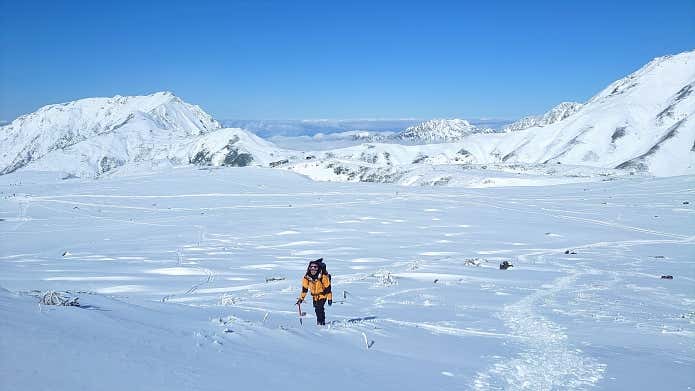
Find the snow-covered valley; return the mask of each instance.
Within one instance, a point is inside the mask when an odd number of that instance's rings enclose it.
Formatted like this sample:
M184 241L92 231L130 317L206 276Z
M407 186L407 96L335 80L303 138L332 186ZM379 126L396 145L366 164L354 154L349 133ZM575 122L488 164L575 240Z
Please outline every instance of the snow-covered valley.
M245 389L261 385L268 389L300 389L318 382L336 390L377 389L420 390L687 389L695 386L695 258L695 176L663 178L637 177L554 186L477 189L454 187L405 187L386 184L315 182L285 170L258 167L224 168L187 166L150 169L97 179L61 179L63 174L22 170L0 177L0 381L1 390L138 390ZM327 308L328 326L316 327L309 303L301 308L308 313L300 324L295 303L307 262L323 256L333 277L334 304ZM50 289L78 296L80 306L40 306L38 296ZM514 266L500 271L502 261Z

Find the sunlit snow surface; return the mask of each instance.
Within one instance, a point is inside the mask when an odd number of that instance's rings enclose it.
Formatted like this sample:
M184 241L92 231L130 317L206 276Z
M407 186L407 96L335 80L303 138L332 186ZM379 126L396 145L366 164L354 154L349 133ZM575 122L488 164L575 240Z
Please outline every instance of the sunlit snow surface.
M0 344L0 390L229 390L257 388L287 391L322 386L334 390L476 390L687 389L695 385L695 177L641 178L540 187L514 187L485 189L414 187L359 183L317 183L285 171L256 168L198 170L184 168L96 180L60 180L55 174L23 172L0 177L0 287ZM301 307L308 314L300 325L295 303L307 261L323 256L333 277L334 306L327 308L329 327L316 327L310 304ZM78 295L82 308L39 306L35 295L50 288ZM498 270L503 259L515 265L508 270Z

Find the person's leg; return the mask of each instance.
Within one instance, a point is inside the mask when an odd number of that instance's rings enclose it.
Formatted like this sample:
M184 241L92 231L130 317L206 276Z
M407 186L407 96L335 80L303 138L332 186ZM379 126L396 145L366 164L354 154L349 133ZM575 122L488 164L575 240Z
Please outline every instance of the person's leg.
M314 307L315 309L317 320L317 324L320 325L325 325L325 311L324 307L326 302L326 299L321 299L313 302Z

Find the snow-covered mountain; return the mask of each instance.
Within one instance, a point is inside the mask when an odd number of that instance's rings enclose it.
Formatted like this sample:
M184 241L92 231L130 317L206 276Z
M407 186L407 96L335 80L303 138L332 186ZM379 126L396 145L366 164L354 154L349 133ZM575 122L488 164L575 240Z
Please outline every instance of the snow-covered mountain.
M607 175L615 169L661 176L695 174L695 93L695 51L655 59L636 72L613 83L584 104L564 103L530 122L536 125L504 134L476 126L464 120L437 120L427 121L398 133L372 132L352 132L328 136L324 144L338 144L349 137L352 143L342 148L310 148L316 137L301 141L305 152L285 150L242 129L220 129L220 124L198 107L185 103L170 93L158 93L147 96L86 99L60 105L47 106L0 128L0 174L9 173L23 167L44 170L57 170L80 176L97 176L133 162L180 165L186 164L239 166L259 165L292 170L319 180L390 182L405 184L435 184L456 183L462 167L493 166L504 170L511 166L515 172L530 170L543 175L567 170L556 165L594 167L587 170L594 174ZM459 167L444 170L444 166ZM571 168L569 175L577 175Z
M8 125L0 128L0 142L3 146L0 162L0 174L6 174L25 166L41 170L58 170L79 176L97 176L131 162L151 161L156 162L166 161L175 164L247 165L252 163L267 164L275 146L241 129L222 129L219 123L197 106L186 103L168 91L144 96L116 96L112 98L90 98L67 103L46 106L33 113L20 117Z
M562 102L554 107L543 115L535 116L526 116L502 128L502 132L508 132L522 130L533 127L540 127L552 124L557 122L563 120L578 111L583 107L583 103L573 102Z
M475 161L482 162L531 163L561 163L615 168L646 172L660 176L695 174L695 124L693 117L695 110L695 96L692 92L695 85L695 50L675 55L656 58L634 73L613 83L588 101L580 110L561 121L542 127L535 127L502 135L491 135L484 137L474 135L464 140L465 148L473 153Z
M459 119L434 119L409 127L395 136L396 139L407 142L423 144L436 143L441 143L459 141L470 134L479 133L491 133L495 131L488 128L480 128L471 124L467 120Z
M379 181L405 183L432 182L433 178L422 177L422 165L490 165L539 170L543 173L567 171L556 164L592 167L609 171L595 173L605 175L615 169L627 170L627 173L646 173L659 176L695 174L695 125L693 118L695 107L695 51L657 58L629 76L613 83L583 105L581 109L559 121L514 132L491 134L471 134L454 143L419 145L367 144L323 153L322 158L313 163L299 162L291 168L316 179L358 181ZM555 110L548 118L560 118L578 105L565 105L564 110ZM448 172L442 181L448 183L457 178Z
M49 105L41 108L35 112L18 118L8 125L0 127L0 143L4 146L0 158L0 174L9 173L47 155L52 152L68 148L97 136L130 133L134 130L138 130L141 141L159 138L178 138L199 135L220 128L219 123L197 106L187 104L169 92L161 92L146 96L116 96L112 98L89 98L67 103ZM131 143L125 147L140 147ZM136 139L130 139L138 144Z
M399 132L387 131L374 131L361 129L350 131L325 134L321 133L317 134L312 137L315 141L322 142L331 141L343 141L355 143L392 143L407 144L411 145L416 144L424 144L445 143L459 141L470 134L481 133L494 133L494 129L475 125L467 120L459 119L433 119L410 126ZM283 143L287 141L277 137L273 137Z

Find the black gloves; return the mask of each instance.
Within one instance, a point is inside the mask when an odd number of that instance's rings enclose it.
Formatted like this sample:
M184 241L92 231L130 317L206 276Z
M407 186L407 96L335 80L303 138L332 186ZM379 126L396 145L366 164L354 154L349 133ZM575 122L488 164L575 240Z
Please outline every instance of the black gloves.
M296 303L296 305L298 305L302 303L303 301L303 299L299 298Z
M332 300L328 300L327 302L329 306L332 306Z

